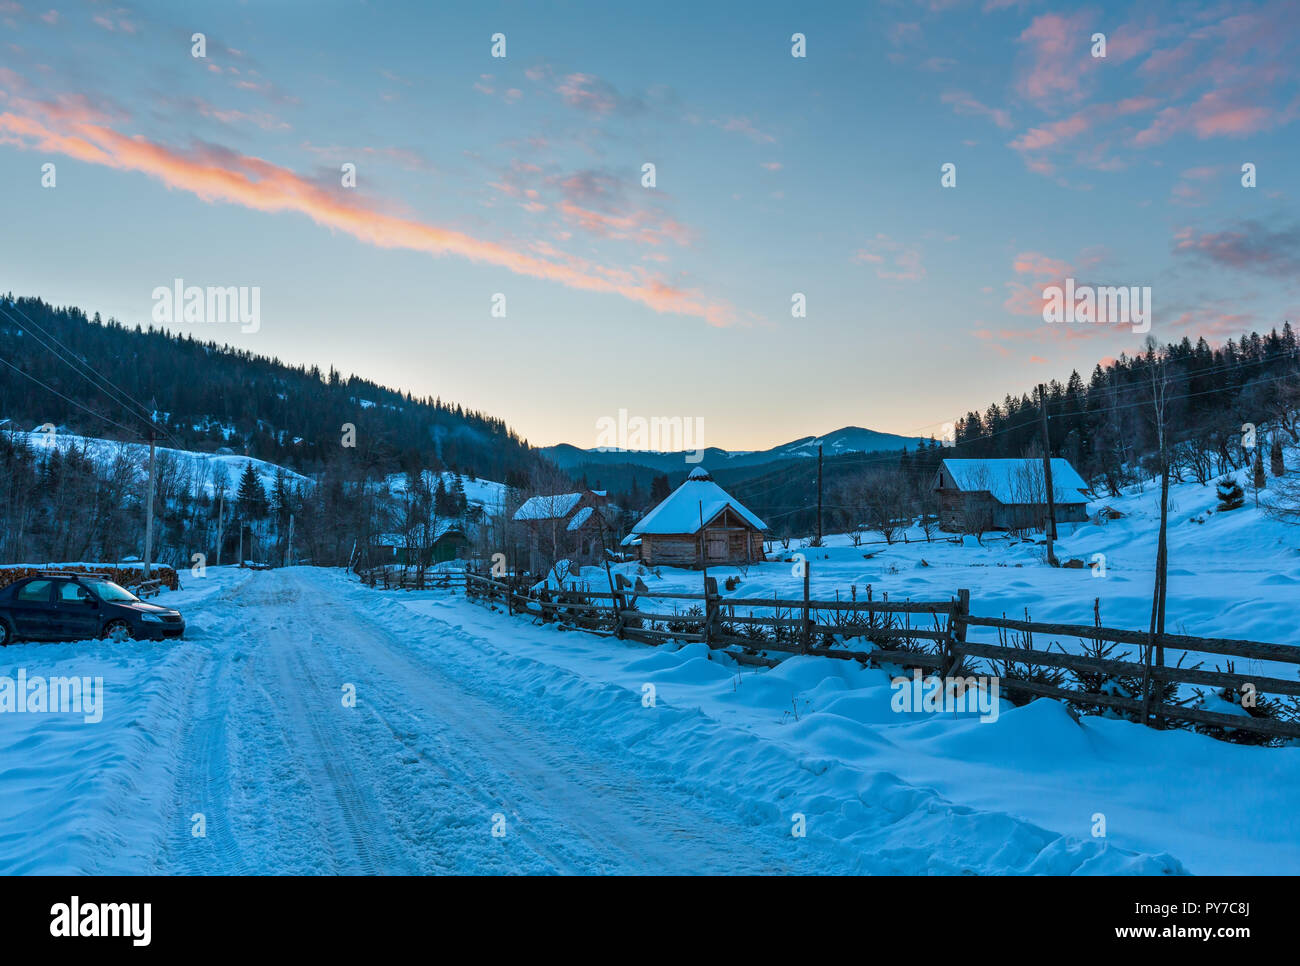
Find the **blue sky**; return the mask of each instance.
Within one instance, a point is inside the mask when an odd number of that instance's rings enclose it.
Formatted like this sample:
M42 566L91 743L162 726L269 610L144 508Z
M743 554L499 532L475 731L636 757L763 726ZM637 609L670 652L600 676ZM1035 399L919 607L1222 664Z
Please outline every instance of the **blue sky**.
M7 229L0 244L0 287L148 324L154 288L172 284L260 286L262 318L256 333L216 324L175 327L286 360L336 367L501 416L533 442L594 445L598 418L618 413L704 418L706 444L752 449L850 424L903 433L932 434L968 410L1141 346L1142 336L1121 325L1051 326L1041 320L1041 290L1067 277L1089 284L1151 286L1155 337L1222 339L1296 318L1300 236L1296 207L1299 17L1292 3L1092 5L943 0L926 3L720 5L300 3L206 5L0 0L0 179ZM941 164L956 164L957 187L940 187ZM791 317L792 294L807 296L807 318ZM341 186L341 164L356 164L357 187ZM56 164L56 187L41 186L41 165ZM805 34L807 57L791 57L793 33ZM1257 188L1242 187L1242 164L1255 164ZM506 318L491 317L493 294L506 295ZM656 164L656 187L642 187L643 163ZM1094 33L1106 34L1106 58L1092 57ZM206 35L206 57L192 57L193 33ZM496 32L506 34L506 57L490 56Z

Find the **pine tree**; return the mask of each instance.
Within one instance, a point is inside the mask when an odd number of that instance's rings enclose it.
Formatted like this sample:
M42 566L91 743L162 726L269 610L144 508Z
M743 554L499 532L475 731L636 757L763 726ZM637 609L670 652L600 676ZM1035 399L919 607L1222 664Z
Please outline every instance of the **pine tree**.
M288 518L291 512L291 499L287 473L284 467L277 467L273 482L270 503L270 509L277 522L277 526L282 528L287 526Z
M463 482L459 475L454 478L449 502L451 506L452 515L459 517L464 515L468 507L468 503Z
M1233 476L1225 476L1217 481L1216 487L1219 504L1218 508L1220 512L1225 512L1239 508L1244 504L1244 492Z
M1254 501L1256 506L1258 506L1258 496L1260 491L1266 488L1267 484L1267 479L1263 461L1262 448L1256 446L1255 453L1255 459L1252 471L1251 486L1254 493Z
M1284 463L1282 443L1280 437L1275 435L1272 441L1270 452L1270 468L1271 472L1274 477L1283 477L1286 471Z
M265 491L254 469L251 461L245 463L245 468L241 476L237 494L237 499L241 514L246 519L257 520L266 516L268 512L267 499Z

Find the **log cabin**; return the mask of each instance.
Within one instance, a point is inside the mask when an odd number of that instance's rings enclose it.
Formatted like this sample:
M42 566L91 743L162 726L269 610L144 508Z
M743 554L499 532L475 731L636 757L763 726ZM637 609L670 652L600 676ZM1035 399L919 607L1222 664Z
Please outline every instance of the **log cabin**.
M1042 459L944 459L937 472L932 488L938 499L941 530L949 532L979 533L992 530L1014 530L1043 529L1046 519L1046 491ZM1054 509L1057 523L1087 522L1088 485L1066 459L1053 457L1051 464Z
M766 524L716 483L703 467L696 467L679 487L635 524L622 546L636 549L642 562L650 566L664 565L693 568L707 565L746 564L765 560L763 545Z

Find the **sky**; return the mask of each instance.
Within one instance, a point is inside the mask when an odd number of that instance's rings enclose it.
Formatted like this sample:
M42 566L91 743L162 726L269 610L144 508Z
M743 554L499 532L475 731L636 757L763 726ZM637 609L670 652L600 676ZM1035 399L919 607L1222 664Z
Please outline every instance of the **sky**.
M1070 324L1044 321L1045 294L1054 286L1132 286L1149 291L1151 337L1219 341L1300 315L1299 9L1294 2L1057 4L1003 0L804 4L387 2L163 3L0 0L0 289L147 326L156 316L160 286L244 287L260 296L257 324L175 318L167 328L291 362L335 368L500 417L534 444L596 445L601 418L628 414L700 420L704 445L753 450L850 425L925 437L972 409L1141 348L1146 335L1131 317Z

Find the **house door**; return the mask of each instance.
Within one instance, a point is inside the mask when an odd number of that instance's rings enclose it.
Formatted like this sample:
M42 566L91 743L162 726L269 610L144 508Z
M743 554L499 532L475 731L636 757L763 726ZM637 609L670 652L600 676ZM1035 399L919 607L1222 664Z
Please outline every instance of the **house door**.
M710 561L721 561L727 559L727 540L725 534L707 534L707 556Z

